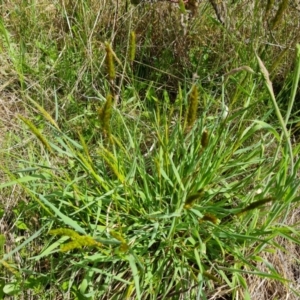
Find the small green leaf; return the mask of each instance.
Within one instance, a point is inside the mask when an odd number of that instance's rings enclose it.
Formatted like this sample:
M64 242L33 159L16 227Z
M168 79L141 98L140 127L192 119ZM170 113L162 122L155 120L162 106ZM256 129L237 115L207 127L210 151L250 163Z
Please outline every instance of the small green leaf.
M67 225L71 227L77 231L85 235L86 235L86 233L84 229L75 221L73 220L69 217L64 214L57 208L51 203L42 195L39 195L40 200L42 201L53 210L54 213Z
M28 230L28 229L27 225L23 222L19 220L16 225L18 229L24 230Z
M15 283L11 283L7 284L3 287L3 292L8 295L11 296L19 294L21 290L19 285L16 281Z

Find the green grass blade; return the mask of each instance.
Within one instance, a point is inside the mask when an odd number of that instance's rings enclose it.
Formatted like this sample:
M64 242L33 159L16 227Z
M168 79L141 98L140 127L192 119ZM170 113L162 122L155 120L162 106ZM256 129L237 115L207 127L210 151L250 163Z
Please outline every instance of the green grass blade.
M42 195L39 195L40 200L44 202L47 206L51 208L54 213L60 218L62 222L71 227L78 232L82 233L82 234L86 235L86 233L84 229L75 221L73 220L69 217L64 214L57 208L51 203Z
M132 271L132 275L134 280L136 290L137 298L137 299L141 300L142 299L141 296L140 283L139 274L135 261L135 257L131 254L127 256L128 261Z

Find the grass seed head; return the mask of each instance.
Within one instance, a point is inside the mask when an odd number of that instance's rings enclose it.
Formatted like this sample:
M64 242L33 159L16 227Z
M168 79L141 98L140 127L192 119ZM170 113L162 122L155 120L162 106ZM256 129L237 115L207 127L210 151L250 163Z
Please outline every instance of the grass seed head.
M0 260L0 265L1 265L6 269L17 277L19 278L21 277L20 275L14 267L12 267L9 263L4 260Z
M80 249L84 247L91 247L98 248L102 246L102 244L98 242L91 237L87 235L80 235L76 232L73 230L65 228L60 228L49 231L49 234L56 236L60 235L69 237L73 240L61 246L61 252L67 252L76 249Z
M193 206L197 199L198 200L202 198L205 192L204 188L200 189L197 193L189 195L186 200L184 206L185 209L189 209L193 207Z
M111 94L108 94L106 98L106 101L103 107L99 109L98 108L98 113L100 121L102 125L102 129L104 134L110 134L110 122L111 114L112 110L113 98Z
M136 52L136 35L134 31L131 31L130 36L129 54L129 60L131 64L134 61Z
M129 248L129 246L125 238L119 233L115 231L110 230L110 235L116 239L121 242L121 244L119 248L120 251L123 252L127 252Z
M204 148L206 148L208 145L209 139L209 135L207 130L205 129L202 134L201 142L201 146Z
M205 214L204 217L199 220L200 223L207 221L212 222L212 223L217 225L221 222L220 221L215 215L209 214Z
M114 58L113 51L110 44L109 43L105 43L106 57L106 63L109 79L109 80L113 81L114 80L116 76L114 62Z
M50 153L52 153L52 149L47 139L33 123L28 119L20 115L18 117L27 125L30 130L40 141Z

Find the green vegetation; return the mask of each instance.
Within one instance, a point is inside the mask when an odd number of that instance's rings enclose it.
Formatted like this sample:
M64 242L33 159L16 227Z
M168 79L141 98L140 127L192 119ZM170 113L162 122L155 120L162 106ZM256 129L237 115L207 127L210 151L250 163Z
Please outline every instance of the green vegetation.
M132 4L128 1L108 0L45 1L1 1L0 44L1 71L0 76L1 107L0 116L2 128L0 160L1 169L0 198L0 242L1 256L0 298L17 299L268 299L287 299L299 299L300 293L295 266L299 263L299 167L299 97L300 57L298 8L287 1L230 1L225 9L225 2L207 1L174 4L165 2Z

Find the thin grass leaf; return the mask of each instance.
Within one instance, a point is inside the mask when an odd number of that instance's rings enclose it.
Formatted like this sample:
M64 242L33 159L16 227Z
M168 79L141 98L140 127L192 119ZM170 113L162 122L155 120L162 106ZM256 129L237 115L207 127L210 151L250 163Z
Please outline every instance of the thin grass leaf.
M11 258L13 255L14 254L18 252L24 248L27 247L28 244L40 236L45 229L46 231L47 225L46 225L42 227L32 235L28 238L21 244L14 249L10 251L10 252L3 255L2 260L5 261Z
M71 227L76 231L81 233L82 234L86 235L86 233L84 229L75 221L73 220L69 217L64 214L50 202L42 195L39 195L40 200L44 202L47 206L49 206L52 210L60 219L63 223Z
M269 278L275 280L277 280L283 283L287 283L290 281L287 279L283 278L278 274L271 274L263 272L249 271L238 269L231 268L219 267L220 269L231 272L236 272L244 274L249 274L258 276L264 278Z
M167 174L162 168L161 166L160 171L160 173L163 178L168 182L171 187L174 187L174 185L170 178L169 178Z
M88 271L89 270L99 274L102 274L106 276L111 279L114 279L120 282L124 283L128 285L131 285L132 283L125 279L117 275L112 274L101 269L100 269L93 267L88 267ZM80 266L84 268L87 268L87 266L85 265L81 266L80 262L77 266ZM140 297L139 299L141 299Z
M33 260L38 261L42 259L42 258L50 255L59 251L57 248L58 248L64 243L68 240L71 239L67 236L63 236L58 240L53 243L44 250L43 249L42 253L36 256L30 257L29 260Z
M300 74L300 44L297 44L296 47L296 57L294 74L293 79L291 94L288 104L287 112L286 115L285 120L285 124L287 124L291 114L292 109L294 105L295 100L297 93L297 89L299 84Z
M169 156L169 160L171 163L172 169L174 174L181 189L183 191L185 190L184 186L181 180L180 176L176 167L174 164L173 160L172 160L171 156Z
M89 163L87 159L80 153L77 153L77 155L81 164L82 164L97 182L107 191L108 191L108 187L103 178L95 172L93 168Z
M280 125L288 145L289 152L291 165L291 172L293 172L294 166L294 159L292 147L288 132L284 121L279 108L276 101L275 95L273 89L272 82L270 81L269 74L267 70L259 56L256 54L257 59L259 64L260 70L262 74L267 88L271 97L272 102Z
M121 183L124 183L125 181L125 177L122 170L118 160L114 155L114 154L110 152L110 151L103 147L102 147L100 151L98 151L98 154L104 159L118 179Z
M86 157L87 157L90 164L91 164L92 166L93 162L90 156L89 151L83 136L79 133L78 133L81 144Z
M11 180L13 181L6 182L2 184L0 184L0 189L11 186L18 184L27 183L33 181L37 181L38 179L42 179L42 177L36 176L32 176L28 175L17 179Z
M238 214L239 215L246 212L257 208L267 203L275 201L276 199L269 197L271 198L262 199L254 202L249 205L240 211Z
M129 265L130 265L132 271L132 275L134 280L136 292L137 299L141 300L141 293L140 286L139 273L136 265L134 256L131 254L127 256L127 260L129 261Z

